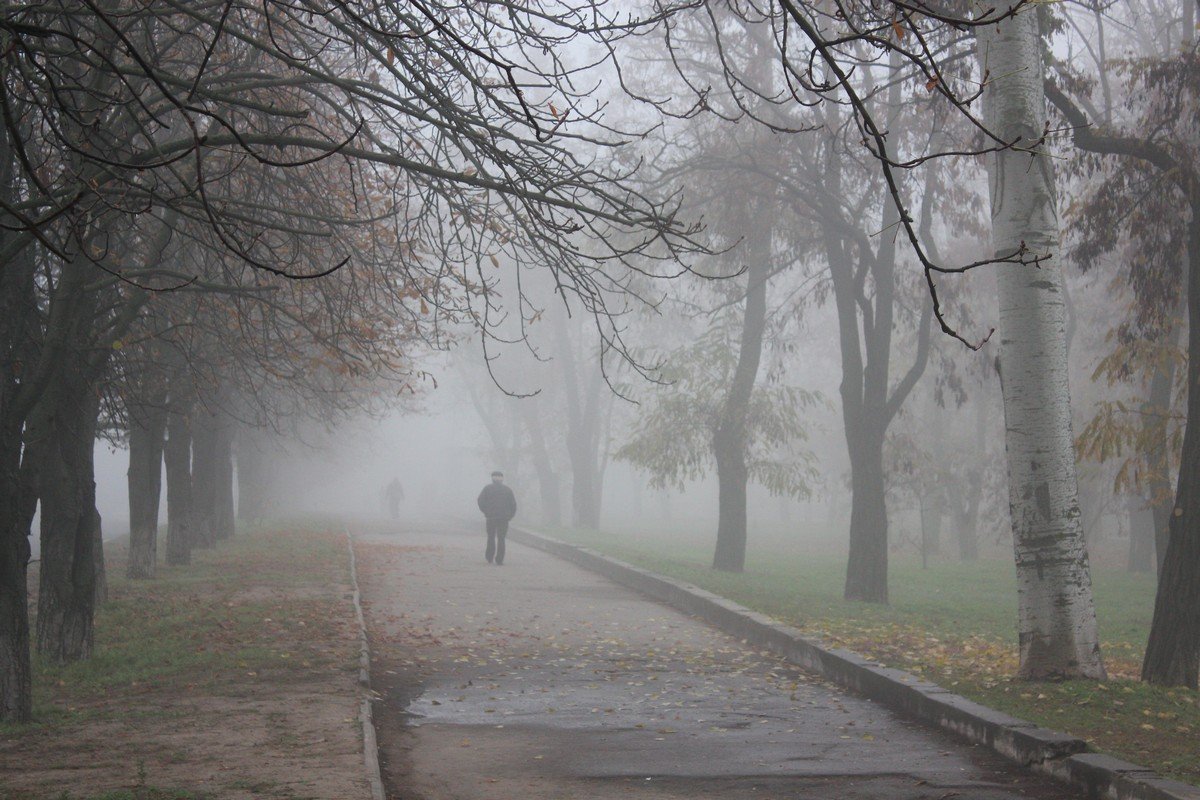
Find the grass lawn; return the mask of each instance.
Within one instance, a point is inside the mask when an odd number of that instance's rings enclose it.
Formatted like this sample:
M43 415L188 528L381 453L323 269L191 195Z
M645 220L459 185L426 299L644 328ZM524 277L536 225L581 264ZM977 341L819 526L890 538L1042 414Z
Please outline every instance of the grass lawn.
M93 658L61 667L34 655L34 715L41 724L67 723L87 713L88 703L125 690L148 690L172 683L192 688L222 683L233 673L281 668L292 658L305 666L347 656L315 650L293 654L275 646L272 628L291 628L298 642L311 638L303 629L309 625L328 625L328 598L287 599L286 608L280 603L285 593L326 581L332 563L348 571L344 539L317 526L278 526L238 536L215 549L194 551L191 566L160 568L155 581L127 581L123 553L119 545L109 557L109 600L97 610ZM315 640L325 639L313 630Z
M892 557L889 607L841 600L845 559L825 554L805 554L798 546L751 545L744 574L717 573L709 568L711 550L674 538L658 541L625 533L559 531L552 534L669 576L685 580L891 666L917 673L982 703L1051 728L1068 731L1087 740L1093 749L1142 764L1178 779L1200 784L1200 692L1147 686L1136 681L1153 608L1154 577L1098 568L1093 574L1103 648L1111 680L1105 682L1028 683L1011 678L1017 668L1015 575L1011 562L991 560L968 563L937 563L924 570L913 557Z
M160 568L154 581L130 581L125 578L124 542L106 543L110 599L97 610L93 658L62 666L34 656L34 723L27 725L0 725L0 773L11 777L0 780L0 798L77 798L81 800L179 800L244 796L243 782L252 779L280 787L269 796L301 797L290 790L287 758L307 757L300 746L321 736L321 748L346 750L329 771L343 770L354 783L362 778L356 720L344 718L356 711L357 630L348 598L348 557L344 535L319 521L240 529L237 536L213 549L194 551L192 565ZM255 745L235 754L227 748L240 734Z

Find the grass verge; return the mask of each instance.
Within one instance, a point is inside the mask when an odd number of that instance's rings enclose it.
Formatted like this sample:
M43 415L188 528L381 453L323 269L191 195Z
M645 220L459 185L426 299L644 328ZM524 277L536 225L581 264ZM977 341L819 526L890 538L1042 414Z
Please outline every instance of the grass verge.
M1200 692L1143 685L1137 678L1153 606L1154 578L1110 569L1094 571L1093 578L1103 646L1111 679L1105 682L1030 683L1016 680L1016 584L1010 562L938 563L924 569L913 559L892 558L889 607L841 600L845 561L829 555L808 555L795 549L751 549L745 573L719 573L709 568L711 554L705 549L678 541L665 542L635 535L559 530L554 535L714 592L890 666L908 670L1001 711L1084 738L1093 749L1148 766L1162 774L1200 784Z
M291 759L319 766L320 750L336 749L348 783L361 781L355 713L356 708L357 630L348 597L349 565L345 540L339 530L319 522L254 526L212 549L195 551L190 566L161 567L155 580L126 580L124 542L106 543L110 599L97 610L93 658L64 666L34 657L34 723L0 727L0 775L0 799L65 798L150 800L243 797L247 780L272 782L281 788L262 797L303 797ZM246 742L245 753L229 749L240 738Z

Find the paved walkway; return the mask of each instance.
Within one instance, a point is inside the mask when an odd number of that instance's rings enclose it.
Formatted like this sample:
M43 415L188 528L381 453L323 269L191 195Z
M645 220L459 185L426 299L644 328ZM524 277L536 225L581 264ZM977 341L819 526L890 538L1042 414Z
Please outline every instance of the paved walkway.
M757 798L843 800L1070 798L1063 787L1014 767L990 752L900 718L887 710L802 673L703 624L548 555L512 543L502 568L485 564L483 531L466 531L442 524L411 525L390 534L363 536L357 545L373 653L373 678L382 757L389 797L407 800L589 798Z

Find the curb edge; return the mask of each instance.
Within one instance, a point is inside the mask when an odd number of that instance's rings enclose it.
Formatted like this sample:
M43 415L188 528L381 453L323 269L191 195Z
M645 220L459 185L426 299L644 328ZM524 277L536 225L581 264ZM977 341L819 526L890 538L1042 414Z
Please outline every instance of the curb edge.
M359 631L360 650L358 683L362 691L360 706L360 716L362 728L364 763L372 800L386 800L379 759L377 736L372 713L372 699L370 685L370 657L368 640L360 593L352 534L347 529L345 533L349 559L353 604Z

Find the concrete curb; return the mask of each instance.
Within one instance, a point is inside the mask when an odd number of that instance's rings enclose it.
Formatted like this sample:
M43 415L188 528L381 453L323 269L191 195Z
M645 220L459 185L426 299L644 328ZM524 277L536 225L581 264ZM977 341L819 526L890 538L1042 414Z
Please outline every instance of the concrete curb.
M372 800L386 800L379 759L377 737L372 714L372 700L370 686L370 655L365 620L362 609L352 534L347 529L346 536L349 557L353 604L359 631L360 644L358 681L363 693L360 704L360 718L362 726L364 753L364 762L371 793Z
M981 705L909 673L879 665L852 652L831 647L769 617L700 588L525 529L511 528L507 538L556 556L615 581L657 601L697 617L757 647L914 718L958 734L973 743L985 745L1015 762L1069 784L1091 798L1111 800L1200 800L1200 788L1163 778L1149 769L1088 751L1084 740L1042 727Z

